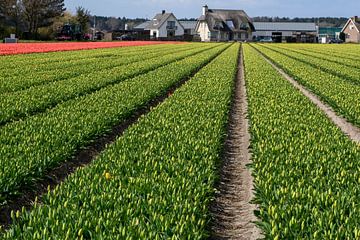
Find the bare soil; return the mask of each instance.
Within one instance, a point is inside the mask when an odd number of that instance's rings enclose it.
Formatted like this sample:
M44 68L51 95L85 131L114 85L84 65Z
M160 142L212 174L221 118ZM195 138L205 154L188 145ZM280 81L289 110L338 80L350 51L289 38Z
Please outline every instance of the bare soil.
M246 166L251 163L250 143L249 124L247 117L247 109L248 109L246 88L245 84L244 73L243 56L241 50L239 58L239 64L233 103L232 109L229 118L228 134L225 141L223 163L220 175L220 181L216 187L217 191L215 199L210 208L213 219L211 226L211 234L210 239L240 239L253 240L262 238L260 230L255 223L257 219L254 213L257 209L257 206L251 203L254 195L253 179L250 168Z
M321 101L319 97L310 91L300 84L290 76L282 69L277 66L268 58L262 53L257 48L253 48L258 51L263 58L275 69L287 80L305 96L327 115L327 116L341 131L353 141L358 144L360 144L360 129L349 122L343 117L338 115L329 105Z

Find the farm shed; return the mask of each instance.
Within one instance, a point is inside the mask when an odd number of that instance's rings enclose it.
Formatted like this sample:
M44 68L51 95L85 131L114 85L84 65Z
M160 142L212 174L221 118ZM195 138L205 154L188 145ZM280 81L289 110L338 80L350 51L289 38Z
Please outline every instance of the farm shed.
M272 38L274 42L288 42L309 43L313 43L317 41L318 31L317 27L315 23L293 22L254 22L255 31L253 34L255 39L259 40L266 38Z
M322 43L328 43L331 39L335 39L336 40L340 39L340 34L342 30L342 28L332 27L319 27L319 42Z
M252 33L255 29L249 16L242 10L233 10L213 9L209 9L207 5L203 7L203 12L198 21L196 28L196 32L200 35L201 41L205 42L212 41L230 41L234 40L239 41L252 40Z
M183 21L179 20L180 24L184 27L184 35L195 35L196 33L196 29L197 21Z
M349 19L343 28L342 31L345 35L345 41L347 42L356 43L360 43L360 18L357 16L356 16Z

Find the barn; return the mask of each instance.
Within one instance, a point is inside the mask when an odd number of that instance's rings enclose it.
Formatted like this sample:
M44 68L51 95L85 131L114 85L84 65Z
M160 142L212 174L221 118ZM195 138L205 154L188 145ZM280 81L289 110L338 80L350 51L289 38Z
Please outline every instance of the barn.
M258 40L267 39L272 39L273 42L288 42L309 43L313 43L317 42L318 29L315 23L297 22L254 22L255 32L253 33L254 39Z

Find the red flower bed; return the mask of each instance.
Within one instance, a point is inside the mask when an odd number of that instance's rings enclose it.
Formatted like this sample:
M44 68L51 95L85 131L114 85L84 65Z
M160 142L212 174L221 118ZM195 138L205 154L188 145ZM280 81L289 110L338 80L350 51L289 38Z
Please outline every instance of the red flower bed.
M11 55L18 54L35 53L50 52L61 51L82 50L87 49L108 48L119 47L138 46L160 44L170 43L169 42L147 41L131 41L129 42L80 42L58 43L29 43L7 44L0 44L0 55ZM177 42L170 42L173 43L179 43Z

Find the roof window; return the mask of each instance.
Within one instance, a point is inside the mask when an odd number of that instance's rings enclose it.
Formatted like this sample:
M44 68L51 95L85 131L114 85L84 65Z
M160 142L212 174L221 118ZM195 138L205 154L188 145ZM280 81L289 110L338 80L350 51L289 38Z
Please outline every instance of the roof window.
M233 20L229 19L230 20L226 20L226 23L229 28L234 29L235 28Z

